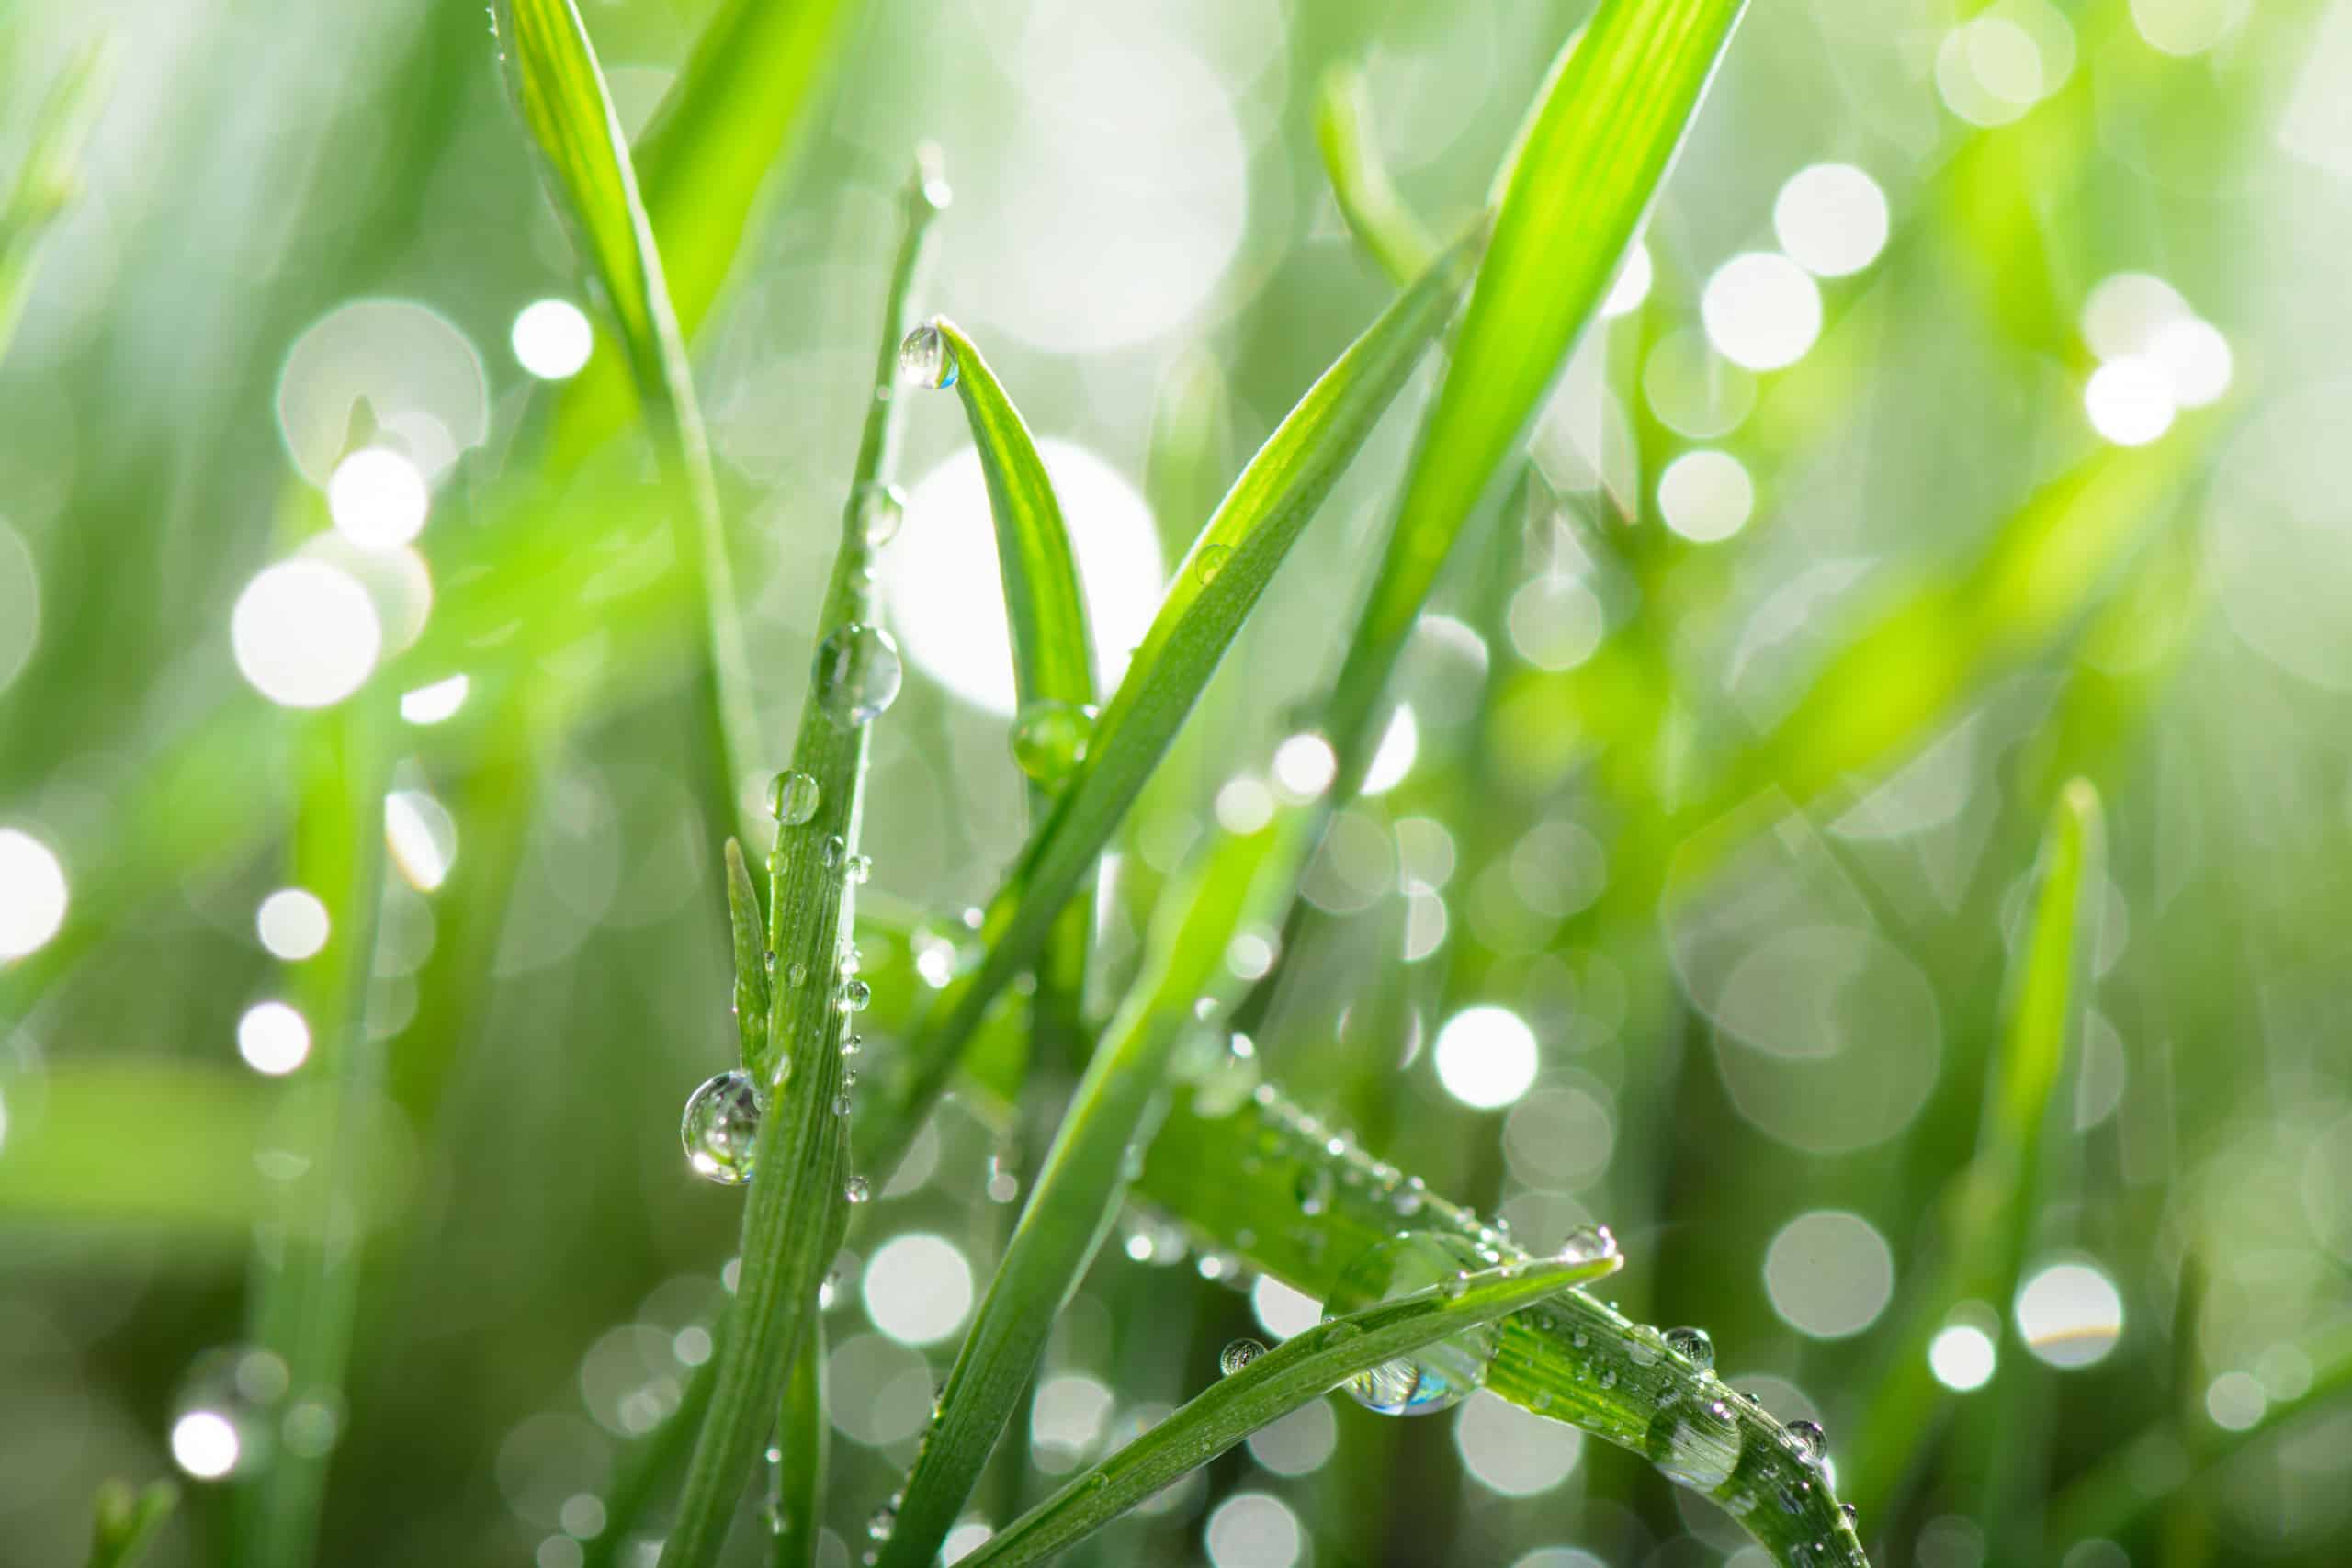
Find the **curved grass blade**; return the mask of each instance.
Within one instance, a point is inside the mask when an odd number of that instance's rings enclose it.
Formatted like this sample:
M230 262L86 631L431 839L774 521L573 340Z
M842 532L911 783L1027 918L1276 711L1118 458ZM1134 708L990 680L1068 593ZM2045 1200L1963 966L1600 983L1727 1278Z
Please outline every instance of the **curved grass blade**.
M633 154L646 214L660 253L679 332L691 340L718 299L748 229L755 223L775 168L789 164L830 96L826 81L864 8L860 0L726 0L704 27L686 62L637 141ZM563 390L549 466L566 474L617 431L631 412L631 397L624 370L601 354Z
M729 837L724 847L735 970L734 1006L741 1043L743 1065L762 1082L773 1077L772 1066L766 1062L766 1022L771 1008L771 992L766 965L766 924L763 917L759 894L744 859L739 840Z
M986 911L982 963L943 992L895 1071L868 1144L884 1165L892 1161L955 1066L963 1044L1004 985L1034 961L1050 928L1152 772L1292 546L1451 312L1479 243L1475 237L1459 243L1391 305L1309 389L1244 468L1180 566L1150 628L1094 728L1087 756Z
M1305 842L1306 813L1294 809L1277 812L1251 833L1220 833L1163 901L1148 941L1145 963L1091 1060L1038 1175L1023 1214L947 1378L938 1416L907 1483L881 1568L919 1568L933 1561L1042 1358L1055 1319L1108 1232L1126 1187L1124 1173L1154 1104L1163 1097L1170 1061L1181 1039L1201 1026L1197 1008L1228 1004L1239 985L1225 963L1230 942L1244 928L1277 917L1296 876Z
M12 187L0 204L0 357L4 357L29 294L34 265L41 239L72 203L80 186L75 166L104 100L110 73L107 42L102 36L76 52L47 93L38 112L28 149Z
M1422 427L1385 555L1327 709L1327 734L1340 761L1339 799L1355 792L1381 733L1381 695L1407 636L1459 534L1598 306L1651 204L1744 6L1744 0L1605 0L1580 39L1572 39L1541 101L1508 180L1487 254L1452 346L1450 367Z
M937 317L922 331L935 331L954 357L954 379L978 453L994 518L1020 703L1057 701L1085 706L1094 702L1094 688L1085 605L1060 507L1027 427L975 344L952 322Z
M1360 69L1343 64L1326 73L1317 96L1316 130L1326 174L1349 230L1391 280L1401 288L1424 272L1437 253L1436 243L1396 190L1377 150L1366 83Z
M169 1480L157 1480L135 1494L128 1482L111 1478L100 1484L96 1495L94 1537L87 1568L134 1568L180 1499L177 1486Z
M820 648L791 763L817 784L815 811L803 822L780 824L771 866L767 947L801 983L773 986L766 1060L776 1074L759 1133L743 1225L738 1289L722 1320L712 1399L689 1462L673 1527L662 1545L661 1568L705 1568L717 1560L750 1469L780 1407L793 1354L808 1347L819 1292L846 1223L847 1107L842 1047L854 1002L844 993L841 959L854 923L854 877L850 872L859 843L872 719L842 722L826 698L829 655ZM828 636L867 623L872 615L874 543L866 529L869 491L888 466L894 441L897 346L939 186L919 172L906 191L904 233L886 301L883 337L833 572L819 623Z
M2037 1192L2052 1096L2079 1035L2089 996L2089 961L2097 947L2106 882L2102 814L2096 791L2080 778L2062 788L2042 840L2029 924L2008 976L2007 1024L1993 1066L1976 1154L1947 1188L1943 1202L1948 1248L1942 1266L1915 1308L1869 1403L1859 1444L1845 1472L1849 1493L1863 1506L1883 1503L1913 1459L1939 1400L1928 1357L1928 1344L1953 1306L1964 1301L2010 1302L2041 1209Z
M692 585L690 598L706 645L696 673L705 738L700 768L704 808L714 832L735 824L736 755L754 736L749 672L708 446L681 331L624 134L573 0L496 0L502 58L519 110L542 157L557 204L599 283L673 486L684 500L675 525L676 552Z
M1585 1263L1536 1260L1515 1262L1362 1310L1307 1329L1206 1389L1155 1427L1067 1484L965 1559L976 1568L1009 1568L1049 1560L1256 1431L1368 1369L1445 1337L1493 1321L1613 1271L1622 1260L1613 1256Z

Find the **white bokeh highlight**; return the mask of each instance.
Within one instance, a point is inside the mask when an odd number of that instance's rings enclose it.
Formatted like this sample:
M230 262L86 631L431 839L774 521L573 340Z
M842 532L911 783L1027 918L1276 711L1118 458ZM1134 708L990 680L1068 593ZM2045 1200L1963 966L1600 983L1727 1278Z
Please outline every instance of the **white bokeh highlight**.
M594 332L588 318L576 305L560 299L543 299L527 305L516 315L510 333L511 348L518 363L531 375L543 380L564 380L577 374L586 364L594 348Z
M1432 1055L1438 1076L1446 1091L1462 1103L1478 1110L1498 1110L1514 1103L1532 1086L1539 1066L1538 1043L1531 1028L1517 1013L1498 1005L1482 1004L1465 1008L1450 1018L1439 1032Z
M17 829L0 829L0 962L23 958L45 946L61 930L70 900L68 883L62 863L52 851L40 840Z
M1779 370L1797 363L1812 348L1821 331L1823 317L1819 290L1813 277L1790 257L1772 252L1750 252L1733 257L1712 274L1702 294L1701 311L1708 340L1724 359L1751 371Z
M329 706L356 692L373 671L382 647L382 630L368 590L346 572L323 561L304 557L268 567L255 576L240 596L232 614L232 645L240 672L264 696L282 706L309 709Z

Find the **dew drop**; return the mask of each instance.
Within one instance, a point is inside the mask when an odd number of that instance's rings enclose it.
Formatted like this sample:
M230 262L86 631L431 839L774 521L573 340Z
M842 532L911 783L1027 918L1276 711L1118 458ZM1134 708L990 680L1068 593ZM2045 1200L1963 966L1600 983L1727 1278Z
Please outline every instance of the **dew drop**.
M852 1175L845 1183L844 1195L850 1204L863 1204L871 1198L871 1190L869 1180L864 1175Z
M1231 556L1230 547L1221 545L1211 545L1201 550L1194 559L1193 569L1196 581L1204 587L1213 582L1222 570Z
M786 976L789 985L796 988L804 984L807 977L807 966L805 962L797 960L787 968Z
M870 1539L878 1541L888 1540L893 1532L898 1517L896 1505L886 1503L876 1508L868 1520L867 1532Z
M869 880L872 869L871 856L864 854L848 856L843 867L845 878L851 885L862 885Z
M1810 1420L1798 1419L1787 1423L1784 1429L1800 1460L1808 1466L1818 1467L1824 1462L1827 1452L1826 1433L1821 1426Z
M854 1013L863 1010L871 1001L871 987L865 981L854 977L842 981L838 993L837 1005L843 1013Z
M1662 1358L1665 1348L1665 1340L1656 1328L1646 1325L1635 1324L1629 1328L1625 1337L1625 1347L1629 1357L1635 1365L1645 1368L1655 1366Z
M1600 1261L1617 1255L1618 1247L1612 1234L1606 1225L1589 1224L1574 1227L1564 1239L1558 1256L1560 1261L1571 1264L1584 1264Z
M1449 1408L1483 1385L1498 1343L1498 1329L1492 1324L1477 1325L1357 1374L1341 1386L1364 1407L1386 1415L1420 1415ZM1475 1249L1462 1238L1433 1232L1408 1232L1372 1247L1353 1259L1341 1273L1325 1304L1325 1321L1457 1280L1464 1270L1478 1267Z
M903 492L896 486L870 481L860 488L857 498L858 517L865 543L871 548L879 548L889 543L899 532L903 520L905 499Z
M1085 758L1098 712L1094 707L1050 699L1040 699L1023 707L1012 732L1012 751L1016 763L1028 777L1049 789L1066 783Z
M1646 1451L1662 1474L1679 1484L1702 1491L1712 1491L1727 1482L1736 1468L1743 1442L1737 1422L1729 1405L1721 1399L1672 1399L1653 1421L1647 1436Z
M820 803L821 787L814 777L803 772L787 770L775 774L768 785L767 807L777 821L786 826L803 825L813 818Z
M1266 1352L1266 1346L1253 1338L1242 1337L1229 1342L1221 1352L1219 1361L1221 1375L1230 1376L1241 1371Z
M846 854L846 841L839 835L828 837L821 849L821 863L830 867L840 866Z
M944 389L956 384L960 368L956 354L935 321L914 328L901 343L899 358L900 380L911 386L931 389Z
M1668 1329L1665 1337L1668 1347L1683 1357L1702 1371L1713 1371L1715 1356L1711 1337L1702 1328L1686 1326Z
M1859 1511L1857 1506L1849 1501L1839 1505L1841 1517L1849 1529L1858 1525Z
M1407 1179L1393 1196L1391 1207L1399 1217L1408 1218L1419 1213L1425 1202L1427 1190L1425 1182L1421 1178L1415 1176Z
M749 1076L738 1068L712 1077L696 1089L687 1100L681 1123L681 1137L689 1166L700 1177L720 1185L739 1185L751 1178L763 1107L756 1085Z
M885 630L865 623L849 623L834 630L819 647L812 678L821 708L836 724L850 727L868 723L888 708L899 692L903 670L896 643Z

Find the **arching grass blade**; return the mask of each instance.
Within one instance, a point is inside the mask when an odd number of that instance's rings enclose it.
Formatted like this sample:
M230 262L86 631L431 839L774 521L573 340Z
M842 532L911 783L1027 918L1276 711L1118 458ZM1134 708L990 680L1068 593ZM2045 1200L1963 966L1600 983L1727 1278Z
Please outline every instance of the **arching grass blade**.
M1333 67L1324 77L1317 101L1316 132L1326 172L1346 226L1388 277L1401 288L1426 270L1437 252L1436 243L1396 190L1376 147L1369 96L1362 71L1350 65Z

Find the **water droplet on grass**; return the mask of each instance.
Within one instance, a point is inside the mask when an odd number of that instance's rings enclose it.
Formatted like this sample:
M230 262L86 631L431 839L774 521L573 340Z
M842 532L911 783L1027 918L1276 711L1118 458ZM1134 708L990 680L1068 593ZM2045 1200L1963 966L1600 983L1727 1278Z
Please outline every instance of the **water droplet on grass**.
M848 727L867 723L888 709L899 693L902 680L902 665L895 641L881 628L865 623L850 623L836 629L823 642L817 652L813 679L820 706L836 724Z
M1449 1408L1483 1385L1498 1337L1494 1325L1481 1325L1361 1372L1341 1386L1367 1409L1388 1415L1420 1415ZM1325 1304L1325 1321L1443 1283L1457 1283L1464 1272L1479 1267L1475 1248L1462 1238L1431 1232L1412 1232L1374 1247L1355 1258L1342 1272Z
M1810 1420L1798 1419L1787 1423L1784 1429L1800 1460L1809 1466L1819 1467L1824 1461L1828 1452L1826 1433L1821 1426Z
M738 1185L750 1179L763 1107L756 1086L747 1074L738 1069L714 1076L696 1089L687 1100L681 1124L681 1137L690 1168L702 1178L720 1185Z
M865 980L852 977L843 981L839 990L837 1004L843 1013L854 1013L863 1010L871 1001L871 987Z
M1570 1230L1563 1241L1558 1256L1560 1261L1571 1264L1582 1264L1600 1261L1617 1255L1618 1247L1613 1236L1606 1225L1581 1225Z
M1011 735L1013 758L1023 773L1042 785L1055 788L1068 780L1086 756L1097 713L1093 707L1044 698L1023 708Z
M1710 1336L1702 1328L1684 1326L1668 1329L1665 1337L1668 1347L1690 1361L1702 1371L1712 1371L1715 1360L1714 1349Z
M805 773L788 770L775 774L770 783L767 795L768 808L778 822L786 826L803 825L813 818L820 803L820 788L816 779Z
M1230 1376L1239 1371L1266 1352L1266 1346L1252 1338L1241 1337L1229 1342L1221 1352L1219 1363L1222 1375Z
M844 1188L845 1200L852 1204L863 1204L871 1198L871 1188L868 1179L864 1175L853 1175L848 1179Z
M954 386L961 370L955 351L935 321L918 326L902 340L899 358L900 379L909 385L932 389L943 389Z
M1201 550L1193 562L1193 570L1196 581L1203 586L1207 586L1215 581L1231 557L1231 548L1222 545L1212 545Z
M861 488L858 497L858 511L864 540L870 548L880 548L896 537L903 520L905 499L902 491L896 486L871 481Z
M1648 1454L1662 1474L1679 1484L1702 1491L1712 1491L1724 1483L1736 1470L1743 1443L1736 1419L1728 1404L1719 1399L1678 1399L1663 1409L1651 1425L1647 1440Z

